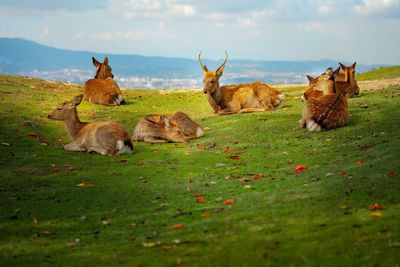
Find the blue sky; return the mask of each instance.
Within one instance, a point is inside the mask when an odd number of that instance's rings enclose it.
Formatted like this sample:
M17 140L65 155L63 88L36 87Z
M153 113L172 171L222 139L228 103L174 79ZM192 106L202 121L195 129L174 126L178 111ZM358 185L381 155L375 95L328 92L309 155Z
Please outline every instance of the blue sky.
M203 56L212 59L220 59L224 57L224 49L228 50L230 58L239 59L284 60L308 60L331 59L351 62L355 61L366 64L400 64L400 0L295 0L291 1L277 0L268 1L256 0L230 0L220 1L200 0L62 0L0 0L0 37L20 37L58 48L116 54L137 54L149 56L158 56L196 58L200 49L203 49Z

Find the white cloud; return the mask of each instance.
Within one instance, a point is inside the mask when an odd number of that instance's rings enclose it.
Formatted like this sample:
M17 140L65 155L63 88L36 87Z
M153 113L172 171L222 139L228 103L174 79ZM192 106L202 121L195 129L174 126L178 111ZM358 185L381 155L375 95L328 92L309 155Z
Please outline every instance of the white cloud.
M400 16L400 0L362 0L362 4L360 5L355 5L354 10L358 15L366 17L370 17L393 16Z
M95 34L92 34L91 37L92 39L97 40L110 40L115 37L113 33L99 33Z
M330 13L331 11L330 7L327 6L327 5L323 5L319 7L318 8L318 13L321 15L326 15Z
M74 37L73 35L73 40L77 40L82 39L82 38L84 35L84 31L79 31Z
M43 38L47 37L50 33L50 29L47 25L42 31L40 35L41 38Z

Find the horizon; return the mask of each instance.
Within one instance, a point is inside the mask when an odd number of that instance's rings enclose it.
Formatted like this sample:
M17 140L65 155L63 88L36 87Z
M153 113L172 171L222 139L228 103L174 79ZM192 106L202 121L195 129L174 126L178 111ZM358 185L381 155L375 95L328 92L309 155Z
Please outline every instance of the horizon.
M369 65L396 65L400 60L397 45L400 41L400 0L318 0L314 1L302 0L288 2L255 0L244 3L238 0L233 0L228 3L207 1L197 2L193 0L117 0L61 1L3 0L0 4L0 37L19 38L36 42L51 47L68 50L120 55L138 55L152 57L167 57L189 59L195 59L202 48L204 58L218 60L224 57L224 51L228 50L229 58L234 60L279 61L315 61L327 59L351 62L357 61Z

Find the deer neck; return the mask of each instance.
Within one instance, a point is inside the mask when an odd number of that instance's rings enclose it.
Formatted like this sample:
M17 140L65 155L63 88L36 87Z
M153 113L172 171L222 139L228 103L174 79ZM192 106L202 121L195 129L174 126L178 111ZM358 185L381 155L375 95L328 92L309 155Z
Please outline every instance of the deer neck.
M335 81L333 80L329 80L325 82L321 87L322 87L321 89L323 90L323 94L326 95L335 95L336 93Z
M77 111L75 109L70 116L64 120L64 123L65 129L70 137L73 139L75 138L75 137L78 133L86 124L87 123L82 123L79 119L77 115Z

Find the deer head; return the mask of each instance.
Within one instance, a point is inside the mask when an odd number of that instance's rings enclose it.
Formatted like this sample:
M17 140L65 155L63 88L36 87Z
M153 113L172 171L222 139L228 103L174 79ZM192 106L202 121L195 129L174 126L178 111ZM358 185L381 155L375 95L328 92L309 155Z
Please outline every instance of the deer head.
M323 90L324 94L324 95L331 94L336 94L335 81L339 75L340 67L338 67L334 72L333 70L330 66L326 71L321 77L319 81L316 85L318 88Z
M74 97L71 101L66 101L60 104L53 112L48 115L48 119L53 120L64 120L72 118L77 117L77 113L76 106L80 104L82 100L83 96L84 95L79 95Z
M225 61L219 66L215 72L211 71L209 71L207 67L203 65L200 58L202 51L200 51L198 58L200 65L201 65L204 72L205 76L203 80L204 84L204 88L203 91L205 94L208 93L213 94L219 87L219 80L223 73L223 70L227 61L228 57L227 51L225 51L226 57Z
M108 57L105 57L104 62L102 63L98 62L94 57L92 57L93 65L97 68L97 72L96 73L95 78L104 79L108 78L109 77L114 78L114 76L111 71L112 71L111 67L108 64Z

